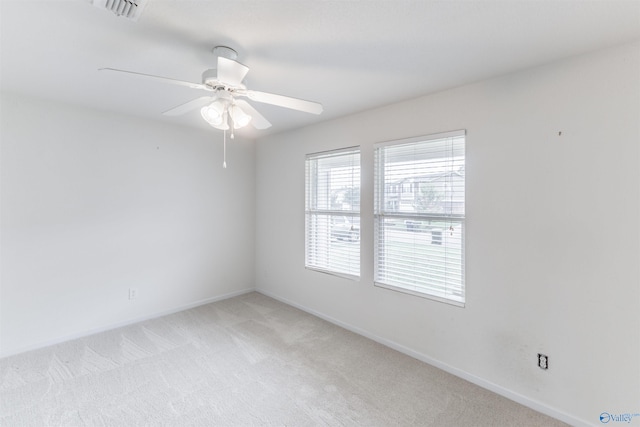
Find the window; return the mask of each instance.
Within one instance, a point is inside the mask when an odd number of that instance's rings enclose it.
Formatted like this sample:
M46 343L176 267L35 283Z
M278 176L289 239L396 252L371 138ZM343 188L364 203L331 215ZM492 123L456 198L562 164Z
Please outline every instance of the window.
M375 280L377 285L464 306L465 297L464 276L465 175L465 131L457 131L443 134L376 144L375 149Z
M349 277L360 277L360 150L355 148L307 155L306 162L305 219L306 227L305 262L306 267Z

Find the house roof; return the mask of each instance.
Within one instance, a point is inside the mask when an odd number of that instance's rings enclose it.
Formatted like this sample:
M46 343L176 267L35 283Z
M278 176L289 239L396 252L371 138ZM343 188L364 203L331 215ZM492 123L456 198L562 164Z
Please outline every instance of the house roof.
M386 184L397 185L407 183L422 183L431 182L439 180L443 178L451 178L455 177L459 178L463 178L465 176L459 171L449 171L445 172L436 172L428 174L413 176L402 178Z

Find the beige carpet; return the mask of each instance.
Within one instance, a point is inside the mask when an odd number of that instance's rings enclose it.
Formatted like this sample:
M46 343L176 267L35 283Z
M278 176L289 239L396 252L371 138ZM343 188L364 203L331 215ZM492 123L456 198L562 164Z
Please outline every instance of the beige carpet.
M123 426L146 425L186 426L380 426L403 425L444 426L557 426L564 424L414 359L258 293L252 293L168 316L0 360L0 426Z

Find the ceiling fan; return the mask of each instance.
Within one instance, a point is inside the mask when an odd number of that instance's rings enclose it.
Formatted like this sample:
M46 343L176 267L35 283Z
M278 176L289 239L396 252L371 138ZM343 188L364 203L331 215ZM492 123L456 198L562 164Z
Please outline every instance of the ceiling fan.
M172 116L184 114L200 107L202 118L213 127L225 131L230 128L233 136L233 129L238 129L250 124L257 129L265 129L270 127L271 123L246 101L239 98L247 98L252 101L273 105L314 114L322 114L323 108L321 104L314 102L270 93L250 90L242 83L249 70L248 67L236 61L237 51L225 46L215 46L212 53L217 57L217 68L205 70L202 75L202 83L195 83L158 76L111 68L101 68L100 71L107 71L125 73L166 83L184 86L207 91L213 93L192 100L163 112L162 114Z

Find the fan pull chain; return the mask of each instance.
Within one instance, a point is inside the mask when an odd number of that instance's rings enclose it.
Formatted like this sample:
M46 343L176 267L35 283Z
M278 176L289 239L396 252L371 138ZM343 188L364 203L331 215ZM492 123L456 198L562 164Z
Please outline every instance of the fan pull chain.
M223 133L223 151L223 168L227 168L226 159L226 130L224 130Z

